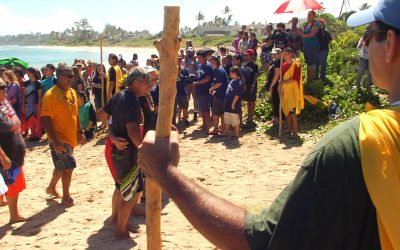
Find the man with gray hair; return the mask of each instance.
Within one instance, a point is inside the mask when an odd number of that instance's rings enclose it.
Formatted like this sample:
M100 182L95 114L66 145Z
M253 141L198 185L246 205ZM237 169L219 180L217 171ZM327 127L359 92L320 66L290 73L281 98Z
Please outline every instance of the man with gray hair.
M41 116L42 122L48 135L49 146L55 169L51 180L46 190L47 194L57 197L61 197L56 190L57 183L61 178L63 190L62 203L70 206L74 205L74 201L70 194L69 190L72 177L73 170L76 166L76 162L73 153L73 148L80 144L85 144L85 139L79 122L77 96L75 91L71 88L74 75L71 68L67 65L61 64L57 69L57 83L54 87L47 91L43 98L43 102L41 112Z
M142 174L138 167L137 160L137 148L142 142L142 136L140 132L139 125L142 121L142 115L138 97L146 95L146 90L150 83L150 76L148 72L140 67L132 69L127 79L127 88L115 94L104 108L102 112L112 117L112 123L109 127L109 134L113 142L117 141L119 142L112 145L112 160L116 175L116 189L113 195L113 214L110 219L112 222L116 223L116 239L125 239L130 237L128 226L128 221L131 211L138 201L140 194L143 190L143 179Z

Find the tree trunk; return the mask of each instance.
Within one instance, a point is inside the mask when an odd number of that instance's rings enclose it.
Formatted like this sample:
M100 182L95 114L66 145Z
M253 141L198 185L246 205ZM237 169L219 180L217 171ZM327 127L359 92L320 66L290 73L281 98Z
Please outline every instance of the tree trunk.
M164 6L164 24L162 38L153 43L159 52L160 64L160 71L159 86L160 90L159 99L158 118L156 128L156 137L169 137L171 130L173 111L176 93L176 82L178 71L178 65L177 56L179 51L181 38L179 38L180 6ZM147 179L146 194L146 222L147 244L147 249L152 250L160 250L162 242L161 237L160 223L161 215L161 191L157 184Z

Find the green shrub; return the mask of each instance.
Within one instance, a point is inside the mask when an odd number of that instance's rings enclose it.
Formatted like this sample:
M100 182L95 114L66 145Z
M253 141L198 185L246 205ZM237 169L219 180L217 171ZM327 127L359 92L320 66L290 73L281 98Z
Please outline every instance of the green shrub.
M330 52L328 58L327 79L318 79L312 82L306 82L306 70L307 66L304 64L303 55L299 56L302 63L302 68L304 87L304 94L313 96L322 101L316 105L312 105L305 100L305 107L298 119L301 125L308 134L306 137L313 136L320 136L329 129L340 122L351 118L364 111L366 101L377 107L383 107L388 106L387 93L373 86L370 91L363 89L357 90L355 84L359 62L359 52L356 47L364 29L364 28L351 29L347 27L343 21L334 19L330 15L324 16L325 20L329 19L328 24L328 31L331 23L333 26L336 36L330 47ZM269 120L272 116L272 102L267 98L260 98L256 104L256 118L262 122ZM329 119L328 112L328 106L335 102L340 108L341 112L335 116L335 119ZM264 124L260 127L264 131L269 131L271 128Z

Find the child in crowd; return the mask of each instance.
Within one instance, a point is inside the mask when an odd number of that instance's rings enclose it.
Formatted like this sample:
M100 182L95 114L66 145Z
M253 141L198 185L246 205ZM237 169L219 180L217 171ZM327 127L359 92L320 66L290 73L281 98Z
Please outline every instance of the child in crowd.
M224 115L225 129L223 133L224 135L228 135L229 131L230 131L230 127L233 127L236 137L239 138L240 134L240 119L239 115L241 111L241 104L244 86L241 80L241 72L239 67L233 66L230 70L230 76L232 79L227 87L225 99L224 101L225 105L225 111Z
M184 68L185 67L178 66L178 76L176 82L177 90L176 99L175 104L176 102L176 107L175 109L177 113L178 119L178 123L184 122L183 123L187 126L189 126L188 115L188 111L189 103L188 96L186 90L187 78L189 77L189 73L188 69ZM180 56L178 59L178 63L182 63L182 59ZM176 118L176 116L175 115L174 118L174 122Z
M88 140L93 139L94 135L94 129L96 125L96 113L94 108L92 104L88 101L87 102L87 97L84 91L79 91L78 94L78 108L80 125L83 130L84 130L84 134L87 141Z
M239 42L238 46L240 54L243 54L249 47L249 36L248 32L243 32L243 34L242 38Z
M260 43L260 41L258 41L257 37L255 32L251 32L250 35L249 43L248 48L253 50L255 52L254 57L254 61L256 61L257 57L257 49Z

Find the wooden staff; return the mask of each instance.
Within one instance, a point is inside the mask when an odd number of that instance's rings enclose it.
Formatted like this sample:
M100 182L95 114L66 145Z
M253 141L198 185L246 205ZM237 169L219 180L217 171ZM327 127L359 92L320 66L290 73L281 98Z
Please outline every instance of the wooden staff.
M101 104L103 108L105 104L104 96L104 92L105 92L104 88L103 67L103 35L101 32L100 37L100 62L101 84L102 91L101 92Z
M159 99L158 117L156 127L156 137L163 138L170 136L173 112L176 93L176 79L178 72L178 64L177 57L180 46L179 30L180 14L180 6L164 6L164 24L162 38L154 42L154 44L158 51L160 56L160 71L159 86L160 90ZM160 250L162 242L161 237L160 223L161 217L161 191L157 184L150 180L146 180L146 222L147 244L147 249L152 250Z
M281 52L280 63L280 81L278 86L279 86L278 90L279 94L279 137L281 137L282 133L282 82L283 78L282 71L283 71L282 69L283 59L282 54Z

